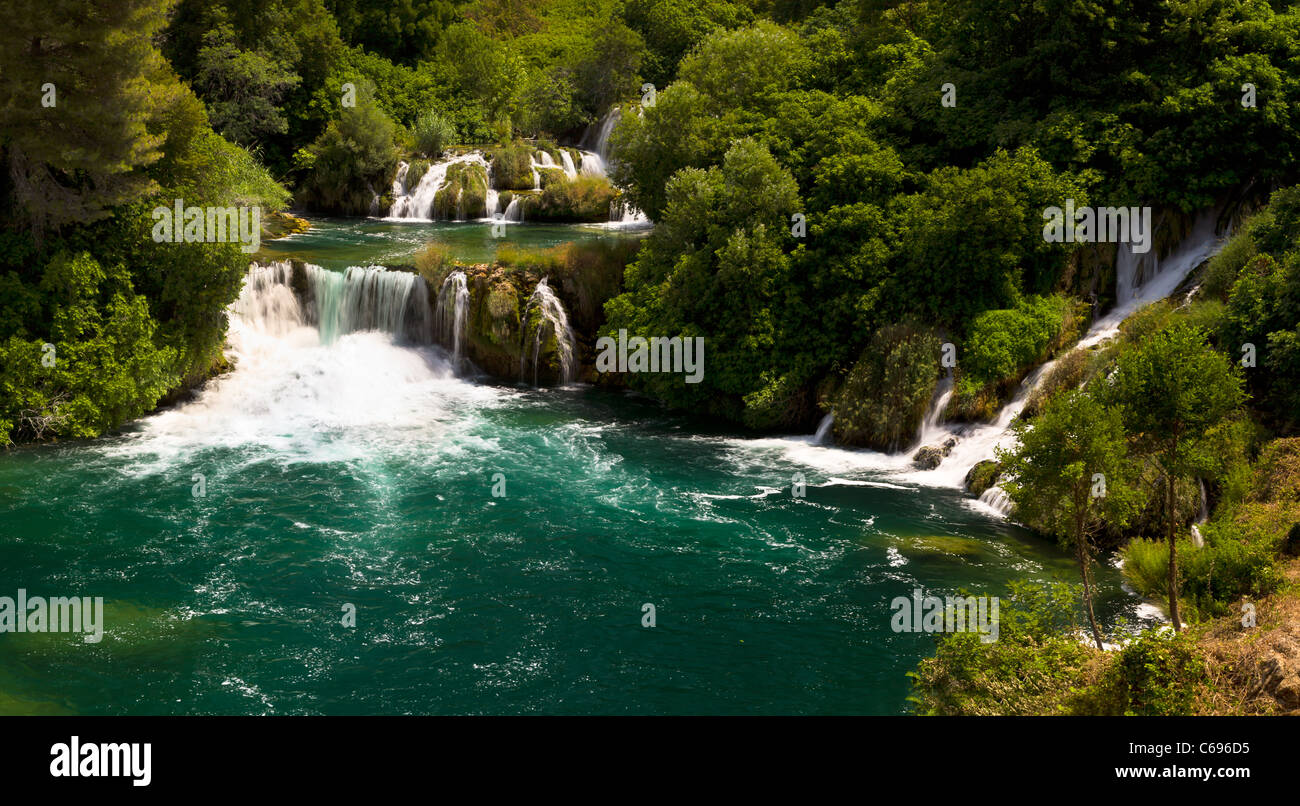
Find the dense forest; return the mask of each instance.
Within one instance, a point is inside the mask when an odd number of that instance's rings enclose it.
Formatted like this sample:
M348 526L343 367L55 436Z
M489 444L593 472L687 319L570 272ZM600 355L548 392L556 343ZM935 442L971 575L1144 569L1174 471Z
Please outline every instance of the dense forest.
M948 421L990 422L1035 368L1057 358L1017 425L1020 440L972 473L975 495L999 483L1023 521L1078 556L1085 619L1095 556L1118 549L1135 589L1168 604L1174 628L1230 615L1242 598L1271 596L1287 585L1287 556L1300 548L1300 9L1270 0L848 0L837 2L637 0L19 0L0 37L0 443L89 438L113 430L225 371L226 310L238 295L250 259L235 243L160 243L149 237L156 205L259 205L268 239L300 215L362 216L391 204L395 176L470 147L484 151L496 191L531 190L528 153L574 147L611 119L609 179L540 184L532 215L574 221L617 200L643 211L655 225L637 249L567 257L595 279L581 339L618 334L705 337L709 367L698 385L661 373L615 379L675 409L710 415L758 432L808 432L830 411L839 445L885 451L908 450L947 373L943 348L954 348ZM1193 702L1150 692L1210 664L1187 638L1137 641L1101 672L1050 616L1062 592L1022 591L1024 606L991 648L966 635L947 637L916 677L921 711L1186 712ZM1231 239L1180 294L1126 319L1114 340L1075 350L1078 341L1118 300L1115 243L1054 242L1044 237L1044 209L1071 204L1153 209L1155 254L1168 254L1207 210ZM421 268L437 286L456 262L432 249ZM537 268L554 254L500 256L501 267ZM1091 686L1065 703L1062 682L1091 676ZM465 171L457 199L490 189ZM1105 496L1089 494L1097 473L1105 477Z

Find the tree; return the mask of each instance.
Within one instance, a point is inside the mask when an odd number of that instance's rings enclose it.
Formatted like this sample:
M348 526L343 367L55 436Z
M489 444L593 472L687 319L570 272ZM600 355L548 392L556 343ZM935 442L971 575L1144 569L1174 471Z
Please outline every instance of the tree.
M261 52L242 50L237 47L233 30L226 24L205 34L204 46L198 53L198 74L194 83L196 89L206 101L213 129L237 143L251 146L268 134L284 134L288 128L288 121L279 105L284 93L300 84L301 78Z
M305 201L315 207L348 215L366 214L374 189L388 170L396 163L396 125L377 105L373 96L373 87L366 81L357 88L356 107L344 107L339 119L331 123L318 139L306 150L311 169L303 184Z
M1120 355L1117 368L1105 394L1123 409L1125 426L1138 449L1154 457L1161 467L1165 483L1165 511L1169 552L1168 591L1170 615L1176 631L1181 630L1177 597L1178 593L1174 493L1176 479L1206 473L1212 462L1206 451L1206 434L1237 412L1244 400L1243 381L1238 369L1206 343L1205 333L1198 327L1180 323L1157 333Z
M1053 397L1033 422L1017 419L1014 428L1019 443L1010 451L999 449L998 454L1006 480L1000 484L1016 504L1018 516L1073 549L1083 584L1083 601L1097 648L1102 650L1102 641L1093 606L1091 535L1106 521L1122 526L1135 508L1125 447L1125 437L1120 411L1103 405L1085 392L1072 390Z
M789 362L775 352L776 327L782 291L790 279L788 212L799 209L798 185L763 146L745 138L728 150L721 167L682 169L668 182L666 210L625 277L626 293L605 303L608 322L604 334L614 336L621 327L631 336L705 336L708 346L707 368L702 383L685 385L679 376L654 373L635 374L630 381L676 406L733 406L746 395L757 405L765 387L780 385L779 373L787 371Z
M18 208L38 241L46 230L57 230L72 222L88 222L106 216L108 208L155 187L139 169L159 160L165 136L150 129L171 93L158 91L158 86L172 80L161 54L153 47L152 38L165 23L174 0L17 0L6 9L4 26L0 26L0 139Z

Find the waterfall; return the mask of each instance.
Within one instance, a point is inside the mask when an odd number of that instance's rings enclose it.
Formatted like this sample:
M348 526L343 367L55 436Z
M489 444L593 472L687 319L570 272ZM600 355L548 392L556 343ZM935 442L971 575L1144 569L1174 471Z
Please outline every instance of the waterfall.
M538 320L532 334L532 360L534 372L533 384L537 385L539 358L548 328L555 338L558 356L561 364L561 383L570 383L574 377L574 335L562 304L549 287L548 278L543 278L538 284L525 306L523 319L524 325L524 340L521 346L520 371L521 380L526 380L525 370L528 353L528 334L527 325L529 311L535 310Z
M498 195L491 185L491 167L482 152L475 151L431 164L423 175L414 189L407 188L405 180L410 166L405 163L399 163L398 176L393 185L393 202L388 218L427 221L435 220L434 200L437 194L445 184L448 171L453 165L468 164L482 167L487 178L485 207L482 218L490 218L495 211ZM458 216L464 217L467 211L461 210L458 200Z
M561 148L560 152L563 164L563 168L567 178L571 181L576 178L577 172L571 156L566 149Z
M519 195L516 195L512 197L503 214L503 220L507 222L523 223L523 213Z
M300 301L293 293L294 270L287 260L264 266L251 266L240 298L233 307L243 320L265 331L282 333L303 325L314 325L318 328L320 343L331 344L346 334L363 331L379 331L414 344L427 344L433 341L427 285L423 278L411 273L389 271L380 267L351 267L342 273L327 270L312 264L303 264L304 298Z
M404 161L399 161L397 171L392 185L391 194L395 200L406 194L406 179L410 165ZM395 201L393 210L397 206Z
M1215 254L1222 246L1225 239L1216 233L1217 210L1207 209L1196 216L1190 235L1162 260L1153 252L1142 255L1133 252L1130 244L1119 244L1117 260L1117 300L1114 310L1095 322L1073 350L1087 349L1117 335L1122 321L1144 306L1169 296L1193 270ZM933 428L922 427L923 446L955 435L957 443L936 469L908 474L915 480L941 486L962 487L969 470L980 461L993 458L997 448L1009 449L1014 443L1014 436L1009 427L1024 408L1034 390L1050 375L1058 359L1040 365L1027 376L1014 396L999 412L995 422L972 427L962 432L955 428L939 426L936 419ZM937 399L926 419L928 423L941 408Z
M608 165L609 161L608 148L609 138L621 115L620 109L616 106L608 111L601 121L593 142L589 142L592 131L589 129L583 140L584 146L589 146L592 150L582 149L581 173L585 175L604 177L608 176Z
M1200 498L1200 507L1197 519L1191 526L1191 532L1193 540L1195 546L1199 548L1203 547L1204 543L1203 537L1199 528L1200 524L1205 523L1209 518L1207 494L1203 479L1198 479Z
M949 436L949 431L941 426L944 412L952 396L954 388L954 381L953 376L950 371L937 383L928 409L918 429L916 440L917 446L924 446Z
M436 337L444 347L450 346L452 350L453 367L457 372L461 371L467 323L467 311L469 300L466 275L463 271L453 271L445 280L438 294L434 314L434 332Z
M267 265L251 264L239 297L233 305L232 310L245 325L257 331L276 337L283 336L307 324L307 318L291 286L292 268L290 262L282 261Z
M610 223L629 228L641 226L646 226L650 224L648 217L636 207L619 198L610 202Z
M981 494L979 501L995 512L1005 517L1009 517L1013 511L1014 503L1006 492L999 485L992 485Z
M813 445L823 445L828 444L828 440L831 436L831 429L834 419L832 411L823 416L817 428L812 441Z

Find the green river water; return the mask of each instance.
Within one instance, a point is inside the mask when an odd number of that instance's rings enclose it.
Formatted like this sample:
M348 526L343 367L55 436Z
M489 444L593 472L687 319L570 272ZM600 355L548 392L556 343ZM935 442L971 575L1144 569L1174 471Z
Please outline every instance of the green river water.
M99 644L64 633L0 633L0 713L155 714L658 713L906 713L909 670L935 647L933 635L892 632L890 600L913 593L1003 592L1010 579L1076 578L1072 560L1053 545L981 510L957 490L908 483L883 470L878 456L814 445L808 435L761 438L665 411L643 398L580 386L542 390L471 382L455 377L441 348L402 346L382 332L351 332L326 345L312 327L260 329L233 319L231 339L239 367L187 403L143 419L118 434L88 442L19 448L0 455L0 596L103 596L106 630ZM327 268L398 253L440 227L482 250L480 225L404 225L385 222L329 223L276 248L308 251ZM1121 590L1117 572L1101 568L1099 615L1106 624L1139 617L1139 601ZM565 228L511 228L530 243L565 239ZM566 238L627 236L571 227ZM646 603L654 605L655 626L642 626ZM355 627L341 621L355 607Z

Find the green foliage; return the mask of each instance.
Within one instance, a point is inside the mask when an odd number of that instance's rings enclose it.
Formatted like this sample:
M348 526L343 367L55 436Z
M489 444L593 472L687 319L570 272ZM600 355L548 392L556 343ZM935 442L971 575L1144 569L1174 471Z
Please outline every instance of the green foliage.
M981 386L1017 378L1027 369L1045 358L1045 352L1061 332L1063 321L1070 313L1071 303L1063 297L1026 297L1015 308L986 310L972 320L967 337L962 343L959 385L963 393L972 394Z
M1192 638L1187 635L1174 635L1149 632L1140 635L1124 647L1091 692L1089 713L1101 715L1175 716L1194 714L1204 688L1207 667Z
M1025 715L1058 713L1072 688L1081 683L1093 652L1069 633L1079 627L1074 604L1078 598L1070 585L1012 582L1008 595L1000 599L998 641L983 643L973 631L941 635L935 656L921 661L916 671L911 673L914 688L910 699L917 713L933 715Z
M395 139L397 132L395 124L375 103L372 89L364 84L357 88L356 106L344 108L338 120L332 122L310 148L311 172L305 177L300 192L300 201L311 208L323 211L354 215L367 213L377 188L385 185L385 180L396 164L397 154Z
M1079 205L1086 194L1076 179L1056 172L1030 148L1011 153L999 150L991 158L969 170L941 168L928 178L926 191L899 199L902 236L894 278L897 303L936 321L957 324L990 308L1008 308L1015 304L1022 290L1041 293L1053 287L1071 244L1047 243L1042 236L1043 210L1073 197Z
M604 222L609 220L611 204L617 193L604 178L581 175L570 181L565 178L562 171L543 171L543 191L538 195L528 197L524 209L525 220L532 222ZM547 174L553 175L548 181ZM560 174L554 179L553 174Z
M455 142L456 136L455 128L446 120L435 112L429 111L420 115L416 122L413 133L416 148L426 156L435 159L441 156L446 147Z
M493 183L495 188L501 190L530 190L534 188L531 165L532 149L526 145L518 144L499 148L493 151L491 159Z
M606 303L609 334L625 327L630 336L707 336L708 354L703 382L687 385L678 375L646 373L631 376L630 382L677 406L725 407L778 381L788 363L775 351L778 294L788 279L790 261L786 252L788 211L799 208L797 184L764 147L751 140L740 140L727 153L720 168L682 170L669 184L667 209L636 260L626 271L626 293Z
M834 431L837 440L845 444L866 446L882 450L898 450L907 446L914 437L927 408L937 379L940 340L934 330L909 324L887 326L877 331L852 368L832 403L835 412Z
M1018 517L1053 536L1070 548L1087 542L1089 534L1097 529L1102 519L1123 526L1137 502L1132 487L1134 475L1125 451L1125 437L1120 410L1107 407L1084 392L1071 390L1054 397L1033 421L1016 420L1017 447L1009 451L999 451L998 457L1007 480L1002 486L1016 503Z
M433 207L436 218L461 220L486 217L487 172L481 165L469 163L455 163L448 167L444 183L435 195Z
M1254 366L1248 366L1245 371L1251 393L1262 402L1278 426L1291 431L1300 425L1300 252L1292 252L1280 263L1268 254L1258 255L1249 261L1232 287L1222 325L1221 339L1226 350L1245 365L1254 352Z
M456 19L458 7L465 5L465 0L407 0L398 4L382 0L329 0L327 4L338 23L340 33L349 44L360 46L400 63L413 64L432 55L443 30Z
M260 52L243 50L237 47L233 30L226 24L204 34L204 44L197 56L197 73L193 87L206 99L213 128L231 140L242 145L253 145L269 134L282 134L288 131L288 121L279 105L284 94L301 83L301 77L291 72L272 58Z
M1204 331L1183 323L1176 323L1122 352L1118 359L1116 373L1102 393L1123 408L1126 427L1141 447L1158 454L1166 472L1179 476L1205 469L1211 463L1204 451L1204 440L1211 430L1237 411L1244 399L1241 373L1224 356L1208 346Z
M40 287L50 308L50 350L39 340L23 340L13 335L0 349L0 423L6 427L6 438L33 439L95 436L147 411L178 379L170 373L176 357L172 348L160 348L154 344L155 322L150 318L147 301L132 290L128 272L120 265L102 266L86 253L75 255L61 252L48 264Z
M171 0L22 0L6 8L6 24L0 28L0 128L6 165L4 173L12 178L13 210L40 243L45 232L106 217L113 206L157 188L141 169L159 160L165 134L157 130L157 122L181 88L152 44L172 5ZM41 102L46 85L54 86L53 107Z

